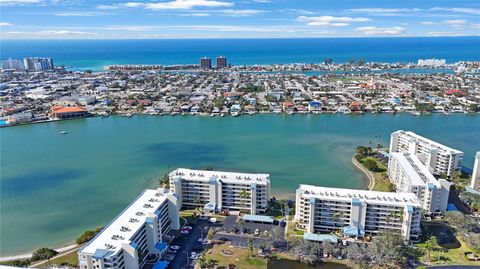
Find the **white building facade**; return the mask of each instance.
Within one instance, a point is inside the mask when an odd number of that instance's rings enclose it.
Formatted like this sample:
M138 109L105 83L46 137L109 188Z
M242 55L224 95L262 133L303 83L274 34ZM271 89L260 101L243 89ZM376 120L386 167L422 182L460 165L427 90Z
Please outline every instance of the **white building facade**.
M166 251L167 247L165 241L171 238L169 234L170 230L177 230L180 228L179 217L179 208L177 204L178 198L174 193L168 190L162 189L153 190L147 189L139 196L111 222L94 238L82 248L78 251L79 269L101 269L105 268L132 269L136 269L140 268L145 264L146 260L149 255L161 255Z
M441 144L421 136L409 131L399 130L391 134L390 145L390 153L406 151L417 156L424 165L428 167L429 171L434 174L439 175L444 174L448 176L451 176L453 172L459 169L463 158L464 153L460 151Z
M428 169L419 159L416 155L405 152L394 152L390 154L387 173L390 180L394 185L397 192L404 193L414 193L419 199L422 205L424 212L429 214L436 213L444 213L447 209L450 187L453 184L445 179L437 179L432 175Z
M170 182L170 188L180 197L179 202L180 207L187 208L194 208L203 207L205 211L215 212L224 211L245 211L251 214L260 214L266 211L270 194L270 176L267 174L254 174L213 171L195 170L180 168L173 171L169 174Z
M478 191L480 191L480 151L476 152L473 169L472 173L472 177L470 187L475 190Z
M412 193L396 193L320 187L308 185L300 185L296 192L296 207L295 218L298 228L304 229L306 233L329 233L337 231L343 231L344 236L362 237L366 235L376 235L383 231L392 231L400 233L406 241L414 240L418 240L420 233L421 205L419 199Z

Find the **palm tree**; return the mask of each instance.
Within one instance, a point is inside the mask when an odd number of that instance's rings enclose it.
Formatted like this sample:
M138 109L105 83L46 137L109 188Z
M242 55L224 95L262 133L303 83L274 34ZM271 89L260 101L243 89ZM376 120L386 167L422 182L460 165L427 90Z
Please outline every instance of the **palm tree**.
M253 256L253 239L251 238L249 238L247 244L250 254L250 256Z
M436 250L439 247L437 239L435 236L430 236L430 237L425 243L425 248L427 256L428 263L429 262L431 261L431 252Z
M247 199L250 197L248 192L246 190L242 190L239 195L243 198L241 203L242 205L242 207L246 207L247 201L244 200Z

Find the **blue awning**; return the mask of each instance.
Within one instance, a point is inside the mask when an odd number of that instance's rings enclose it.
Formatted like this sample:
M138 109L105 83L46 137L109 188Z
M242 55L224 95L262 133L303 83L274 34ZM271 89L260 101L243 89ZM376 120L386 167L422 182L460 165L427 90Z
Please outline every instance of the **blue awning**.
M343 234L346 236L353 236L357 237L360 236L364 236L364 231L360 230L359 228L350 226L347 226L343 228Z
M169 263L167 262L169 261L157 261L153 267L152 269L165 269L167 268Z
M333 243L337 243L338 241L338 237L334 235L326 234L320 234L306 233L302 236L305 240L314 241L320 242L329 241Z
M159 251L162 251L164 249L168 246L167 243L162 242L158 242L155 244L155 248Z
M109 252L109 250L107 249L96 249L96 250L93 256L94 259L101 259L105 257Z

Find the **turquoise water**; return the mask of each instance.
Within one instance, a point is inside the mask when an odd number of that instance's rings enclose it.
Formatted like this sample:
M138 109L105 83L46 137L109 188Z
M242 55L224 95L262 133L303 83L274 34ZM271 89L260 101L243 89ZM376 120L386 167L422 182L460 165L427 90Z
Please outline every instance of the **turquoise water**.
M330 58L339 63L346 62L353 58L363 58L367 61L388 62L415 62L419 59L426 58L435 58L446 59L448 64L460 61L480 61L480 37L431 37L373 38L305 38L287 39L283 38L273 39L233 39L143 40L0 40L1 58L20 58L36 56L43 57L52 57L57 65L71 66L75 71L88 69L101 70L103 66L115 64L162 64L166 65L181 64L198 64L200 58L204 56L215 58L220 55L226 56L230 64L237 65L307 63L320 63L326 58Z
M465 164L471 167L475 150L480 150L480 117L476 115L435 115L418 117L404 114L400 115L363 115L359 116L333 115L261 115L232 118L190 116L160 117L147 116L95 118L12 127L0 129L1 142L0 221L0 255L25 252L42 246L54 247L71 242L84 230L104 225L132 200L144 188L156 186L159 178L165 173L177 167L201 168L206 166L235 171L271 173L273 193L293 193L300 183L349 188L365 188L367 181L350 163L355 146L368 143L388 145L389 134L398 129L412 130L435 140L465 151ZM62 130L68 131L68 135L59 135Z

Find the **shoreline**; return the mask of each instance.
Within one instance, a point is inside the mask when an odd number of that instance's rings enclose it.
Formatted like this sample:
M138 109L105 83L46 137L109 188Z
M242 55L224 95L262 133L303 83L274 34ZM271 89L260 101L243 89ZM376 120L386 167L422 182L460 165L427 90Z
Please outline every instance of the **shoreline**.
M5 262L17 260L21 260L31 258L33 252L29 252L31 253L15 254L0 257L0 262ZM59 253L55 256L57 256L76 248L79 246L75 243L76 244L72 244L56 248L53 249Z
M376 184L376 181L374 175L364 167L363 168L362 164L357 161L353 155L352 160L352 162L357 169L362 171L367 177L369 179L369 183L367 189L369 190L373 190Z
M189 116L199 117L232 118L243 116L252 117L250 116L265 115L294 116L296 115L307 116L335 115L346 116L382 115L388 115L392 116L397 115L408 115L417 117L430 116L438 114L442 114L446 117L450 116L461 115L471 116L480 114L480 112L471 112L465 113L459 112L446 115L440 112L427 112L416 115L408 111L396 111L395 113L387 112L360 112L342 113L334 111L327 111L319 113L293 113L283 112L279 113L262 111L251 114L247 113L242 113L237 116L228 115L222 116L218 115L213 117L210 113L201 113L193 114L189 113L181 114L161 113L157 114L138 113L134 113L129 117L124 116L129 112L120 112L106 116L98 115L92 115L87 117L71 119L51 119L11 125L0 125L0 129L4 128L33 125L37 124L68 121L91 118L99 118L118 117L129 118L135 116L165 117L191 117Z

